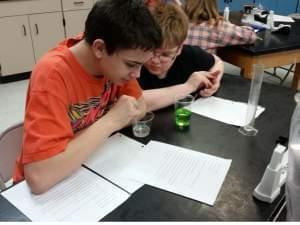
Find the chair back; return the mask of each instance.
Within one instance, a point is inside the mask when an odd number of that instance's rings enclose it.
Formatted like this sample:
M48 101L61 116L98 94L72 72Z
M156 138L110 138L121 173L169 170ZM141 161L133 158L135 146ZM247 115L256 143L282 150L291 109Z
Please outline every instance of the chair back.
M23 134L23 122L21 122L10 127L0 134L0 190L2 190L6 188L6 187L5 183L11 179L12 178L16 160L19 153L21 151Z

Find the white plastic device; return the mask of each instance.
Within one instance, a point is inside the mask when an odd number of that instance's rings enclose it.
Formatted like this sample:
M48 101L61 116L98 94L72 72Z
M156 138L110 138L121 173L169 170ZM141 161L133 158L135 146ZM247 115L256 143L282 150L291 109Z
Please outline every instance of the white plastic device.
M287 174L287 164L288 160L287 147L284 146L280 144L277 144L274 150L269 164L268 165L260 182L255 189L253 193L253 196L258 199L265 202L272 203L280 193L281 186L286 182Z

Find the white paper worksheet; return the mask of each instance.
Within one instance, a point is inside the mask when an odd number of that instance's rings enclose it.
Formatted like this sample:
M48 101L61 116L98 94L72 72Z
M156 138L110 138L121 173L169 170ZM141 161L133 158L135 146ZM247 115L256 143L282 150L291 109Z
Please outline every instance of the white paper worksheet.
M145 147L143 154L140 155L133 161L128 169L124 171L123 176L138 180L155 187L169 191L193 199L212 205L213 205L219 192L223 182L231 164L231 160L225 159L175 146L155 141L150 141Z
M137 155L141 154L144 146L143 144L136 141L119 133L116 134L107 139L105 143L93 154L89 158L84 164L84 165L100 174L102 176L108 179L130 193L134 192L144 185L144 183L120 177L121 172L126 168Z
M237 126L244 126L246 121L247 107L247 103L240 102L228 100L217 97L212 96L205 98L200 98L192 104L192 112L203 116L229 124ZM256 112L256 118L266 109L258 105Z
M95 222L99 220L109 213L125 201L130 195L92 172L84 168L80 168L75 174L56 185L45 193L40 195L35 195L31 193L27 184L25 181L22 182L9 189L1 194L20 210L26 216L33 221L65 221L88 222Z

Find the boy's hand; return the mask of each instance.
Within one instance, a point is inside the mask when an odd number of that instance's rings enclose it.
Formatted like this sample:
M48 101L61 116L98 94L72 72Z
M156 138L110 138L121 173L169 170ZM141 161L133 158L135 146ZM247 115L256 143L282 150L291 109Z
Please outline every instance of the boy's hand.
M208 78L210 81L212 85L210 87L206 87L201 90L199 92L201 96L206 97L213 95L218 89L220 86L220 75L221 75L220 71L216 71L212 72L208 72L209 75Z
M190 76L186 83L190 88L191 89L191 93L203 88L209 88L214 84L210 81L214 79L214 77L208 72L204 71L200 71L198 72L193 72Z
M122 95L115 104L108 112L106 116L110 118L111 122L113 122L113 123L116 128L116 130L122 129L123 128L129 124L135 119L136 119L140 118L142 113L144 113L144 111L140 110L138 101L133 97L132 96Z

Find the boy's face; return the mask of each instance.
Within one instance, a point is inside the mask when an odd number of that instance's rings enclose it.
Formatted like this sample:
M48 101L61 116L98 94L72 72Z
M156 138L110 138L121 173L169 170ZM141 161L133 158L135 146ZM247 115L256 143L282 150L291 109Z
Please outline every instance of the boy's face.
M161 48L154 51L154 55L144 65L150 73L159 77L163 77L166 74L173 64L177 56L181 53L182 45L181 45L171 48Z
M121 50L117 51L110 55L106 54L99 61L98 67L98 71L102 71L99 73L102 74L109 78L113 82L116 84L122 84L131 80L139 77L142 65L147 61L153 56L153 51L145 51L141 49L129 49L127 50Z

